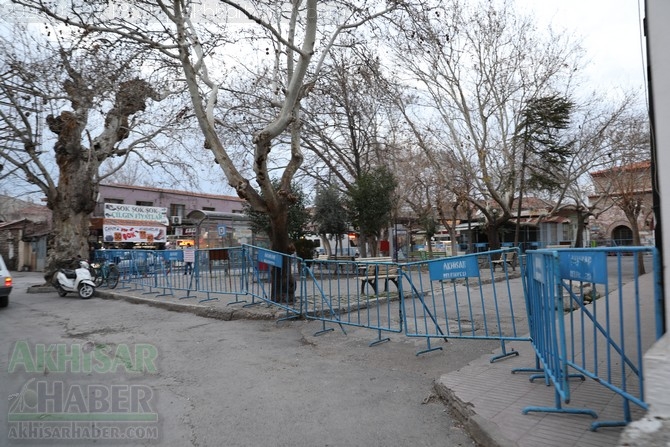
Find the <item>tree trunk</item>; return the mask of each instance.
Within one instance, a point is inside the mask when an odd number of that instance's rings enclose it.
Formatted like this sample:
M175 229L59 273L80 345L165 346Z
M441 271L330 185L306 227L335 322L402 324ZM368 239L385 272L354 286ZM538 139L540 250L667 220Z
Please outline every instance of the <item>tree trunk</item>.
M496 250L500 248L500 240L498 232L499 227L497 223L493 223L489 225L487 232L488 240L488 250Z
M280 304L289 305L295 303L296 280L292 271L291 255L289 247L290 243L288 235L288 215L286 211L281 209L273 211L270 217L271 231L270 237L271 245L271 250L284 254L282 258L282 267L271 267L270 271L271 279L271 300Z
M577 229L575 243L575 247L580 248L584 247L584 232L586 221L588 215L577 209Z
M632 228L632 245L637 247L641 246L641 241L639 228L637 219L638 217L638 213L633 215L626 215ZM642 275L646 273L644 263L644 259L641 253L635 253L639 275Z

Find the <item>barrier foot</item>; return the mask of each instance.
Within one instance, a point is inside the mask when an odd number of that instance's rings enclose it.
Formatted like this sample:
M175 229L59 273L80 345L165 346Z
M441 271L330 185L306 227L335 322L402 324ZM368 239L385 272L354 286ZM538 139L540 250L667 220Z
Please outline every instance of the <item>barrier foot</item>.
M600 422L596 422L592 423L590 427L590 431L597 431L598 428L605 427L624 427L628 425L628 422L624 421L602 421Z
M195 298L195 296L190 294L185 296L179 297L180 300L183 299Z
M526 415L530 412L543 412L552 413L575 414L583 414L592 416L593 418L597 418L598 416L596 412L592 410L584 408L562 408L560 405L556 407L538 407L532 406L526 407L522 410L522 414Z
M334 331L334 328L325 328L321 330L316 332L312 335L317 336L318 336L322 335L327 332Z
M322 330L318 331L315 334L314 332L314 336L318 336L323 334L327 332L334 331L334 329L332 328L326 328L325 321L322 321ZM346 336L347 334L342 324L340 323L338 323L342 331Z
M299 315L295 314L293 315L288 315L285 317L279 319L275 322L278 323L284 321L288 321L300 319L302 317Z
M519 352L513 349L509 352L507 352L503 343L503 346L502 353L493 357L490 359L490 363L494 363L499 360L514 356L518 356Z
M529 381L532 382L537 379L545 379L546 381L547 377L546 374L542 373L543 374L536 374L532 375L529 377ZM586 379L585 375L579 374L568 374L567 377L568 379L573 378L577 378L581 380L581 381L585 381ZM549 383L546 384L549 385Z
M217 297L212 298L208 296L207 298L200 300L199 299L199 303L201 303L211 301L219 301L219 298Z
M543 369L539 368L516 368L511 371L512 374L521 373L543 373Z
M236 304L245 303L248 301L244 300L239 300L236 295L236 300L232 302L227 303L227 305L232 305Z
M378 330L378 339L370 343L369 346L370 347L386 342L390 341L390 339L389 337L382 339L381 336L381 330Z
M430 339L428 337L427 339L427 349L420 351L415 354L417 356L422 355L422 354L443 349L442 347L438 347L434 348L431 347Z
M526 415L530 412L543 412L552 413L575 414L583 414L592 416L594 419L598 417L597 413L592 410L584 408L562 408L561 397L558 391L555 389L555 407L542 407L532 406L526 407L522 410L522 414Z

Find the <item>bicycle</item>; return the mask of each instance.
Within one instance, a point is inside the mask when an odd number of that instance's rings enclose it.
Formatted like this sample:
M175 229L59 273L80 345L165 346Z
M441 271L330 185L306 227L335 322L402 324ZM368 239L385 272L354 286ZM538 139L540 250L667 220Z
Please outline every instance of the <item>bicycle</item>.
M118 267L113 263L109 263L105 258L91 265L91 273L96 287L99 287L106 283L108 288L113 289L118 285L120 274Z

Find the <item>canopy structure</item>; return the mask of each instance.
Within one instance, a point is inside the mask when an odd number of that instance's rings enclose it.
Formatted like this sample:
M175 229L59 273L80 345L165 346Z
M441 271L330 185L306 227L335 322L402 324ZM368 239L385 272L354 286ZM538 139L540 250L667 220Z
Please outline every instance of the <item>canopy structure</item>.
M243 244L252 242L253 235L250 225L249 217L245 214L237 213L203 210L193 210L185 217L196 226L196 246L199 248L216 248Z

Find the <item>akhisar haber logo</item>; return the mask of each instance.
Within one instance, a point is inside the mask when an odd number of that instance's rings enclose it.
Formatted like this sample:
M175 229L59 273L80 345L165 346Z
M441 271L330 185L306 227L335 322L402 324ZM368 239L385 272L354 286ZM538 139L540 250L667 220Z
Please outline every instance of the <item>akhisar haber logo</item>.
M151 387L141 384L67 384L63 381L38 380L31 378L22 386L20 391L9 396L8 422L84 421L125 422L158 422L158 415L155 409L155 396Z

